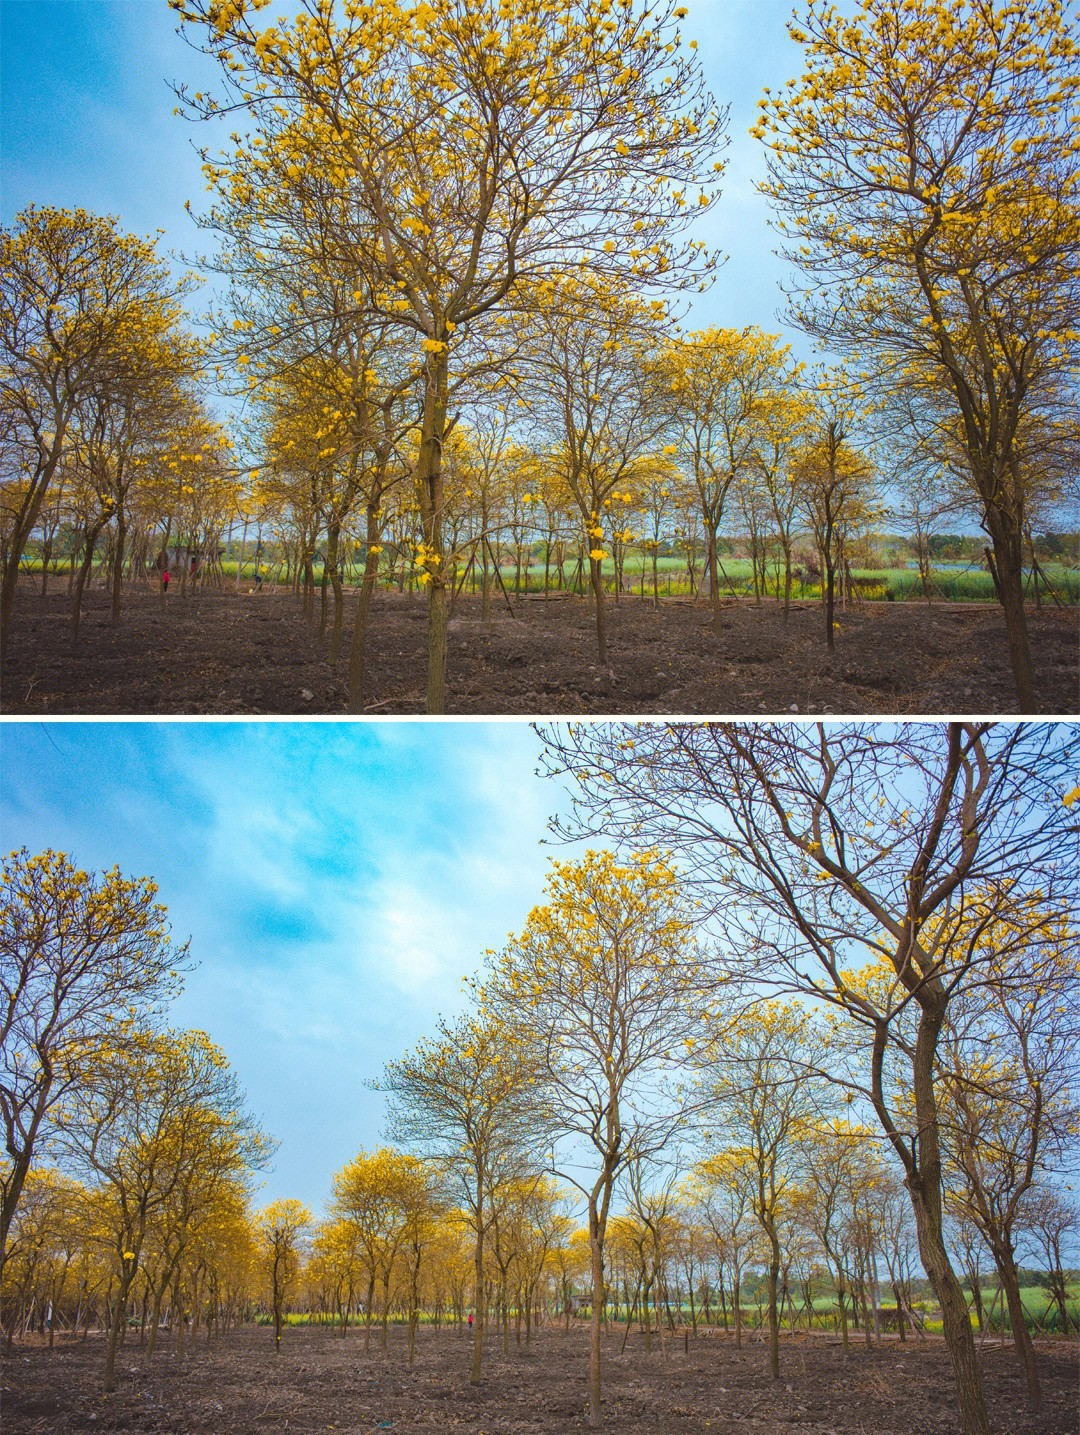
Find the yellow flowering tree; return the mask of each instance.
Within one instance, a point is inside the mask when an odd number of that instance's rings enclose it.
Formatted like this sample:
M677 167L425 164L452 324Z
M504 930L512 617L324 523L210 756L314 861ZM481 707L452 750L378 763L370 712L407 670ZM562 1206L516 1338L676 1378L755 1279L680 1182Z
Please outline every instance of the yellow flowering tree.
M329 187L347 194L346 221L328 231L325 249L349 274L357 308L401 327L411 336L422 373L422 413L417 475L430 603L428 711L442 712L449 594L443 547L442 455L452 374L476 331L489 328L519 296L520 286L584 262L595 272L663 286L699 282L713 262L696 241L678 242L688 223L712 201L725 118L703 87L699 63L678 27L685 9L613 4L608 0L423 1L411 7L305 0L294 21L259 25L267 0L169 0L193 35L222 65L221 95L180 92L187 113L204 118L242 110L253 128L249 139L234 136L232 151L207 163L223 205L261 205L275 253L288 256L291 235L273 229L278 194L314 204L314 191Z
M112 218L101 218L86 211L31 207L17 216L14 228L0 231L0 422L25 480L4 504L3 569L0 596L0 642L6 647L20 563L25 545L35 527L47 491L67 447L77 404L93 395L103 397L130 377L129 355L148 335L160 334L163 321L176 318L175 299L190 286L187 280L172 282L152 242L121 233Z
M0 1100L4 1145L11 1164L0 1170L0 1270L2 1274L8 1231L38 1144L59 1103L90 1081L101 1052L121 1041L121 1024L134 1013L157 1013L179 987L179 972L186 965L187 947L176 949L170 940L166 909L156 902L157 888L151 880L124 878L116 868L101 874L81 870L64 854L48 850L34 857L22 848L5 858L0 913L0 990L4 1000L0 1024Z
M853 389L844 375L826 372L820 375L812 396L812 408L803 421L805 441L793 462L800 501L821 559L823 575L823 605L827 646L832 650L835 642L834 617L838 575L845 574L845 548L853 530L866 520L873 504L873 468L868 458L852 442L862 408L857 388Z
M470 1383L480 1383L483 1351L485 1295L484 1260L488 1233L498 1213L502 1191L535 1167L536 1127L533 1096L534 1075L526 1051L499 1022L468 1015L451 1024L441 1022L437 1036L387 1066L384 1077L375 1086L390 1096L390 1120L395 1136L428 1156L445 1162L474 1236L474 1320Z
M545 732L551 770L573 774L581 822L567 830L614 835L633 852L664 844L683 857L727 950L738 953L743 974L782 998L800 994L843 1015L849 1044L812 1065L816 1075L865 1097L902 1169L916 1226L920 1256L939 1302L966 1435L986 1435L988 1421L965 1298L943 1234L945 1150L936 1059L953 1004L988 977L992 962L979 937L998 921L1014 924L1013 951L1052 912L1067 911L1075 896L1077 853L1069 807L1078 759L1078 735L1060 725L967 723L868 728L863 725L726 724L578 727ZM880 961L888 981L872 989L858 978L859 953ZM898 1071L913 1105L894 1101Z
M9 1354L17 1329L29 1326L35 1301L48 1313L49 1347L53 1347L57 1313L69 1283L69 1276L77 1272L77 1259L91 1242L86 1188L51 1167L29 1172L18 1211L11 1226L7 1256L0 1278L5 1320L4 1347Z
M376 1283L381 1284L381 1345L386 1352L392 1283L404 1258L413 1299L416 1292L417 1267L407 1259L410 1246L417 1262L431 1233L424 1224L436 1201L430 1165L415 1156L386 1146L370 1154L362 1150L333 1177L332 1215L345 1221L355 1235L367 1280L365 1307L365 1350L369 1345Z
M833 349L876 369L881 386L947 396L960 434L969 484L992 542L1020 711L1034 706L1033 676L1024 615L1022 552L1029 474L1016 440L1025 419L1055 406L1058 385L1073 389L1080 342L1080 144L1077 140L1080 60L1074 14L1058 0L1008 6L989 0L958 6L939 0L858 0L849 19L824 0L811 0L788 29L803 49L805 70L778 93L766 92L755 132L767 148L769 176L763 187L775 206L788 257L807 276L807 287L791 306L793 320Z
M783 389L795 376L788 349L777 338L749 325L741 330L715 328L682 335L665 349L662 367L675 443L670 449L691 477L697 493L706 540L706 561L715 632L720 635L720 597L717 537L729 491L740 475L751 469L765 397Z
M751 1204L753 1169L738 1150L724 1147L713 1152L695 1164L691 1175L690 1192L704 1225L712 1236L718 1257L730 1272L736 1347L741 1347L743 1334L741 1298L742 1275L754 1241Z
M758 1005L712 1031L702 1053L712 1140L729 1144L746 1173L750 1208L766 1239L768 1250L766 1265L769 1330L769 1363L772 1379L780 1379L778 1285L782 1259L780 1224L785 1205L789 1202L797 1180L797 1158L812 1129L817 1106L817 1093L806 1077L806 1057L814 1036L807 1012L794 1004L775 1001Z
M609 664L604 598L603 565L616 534L622 531L622 494L657 447L667 421L655 375L655 358L666 310L660 301L648 302L600 277L576 275L538 290L535 335L527 361L531 412L551 441L549 464L561 481L583 525L594 604L598 662Z
M562 1176L583 1194L587 1204L592 1296L588 1397L588 1427L600 1428L600 1337L604 1296L604 1241L615 1182L631 1161L652 1159L667 1145L683 1119L681 1102L662 1090L664 1077L680 1067L699 1027L708 975L706 960L695 939L695 911L683 896L674 870L658 852L646 852L622 862L611 851L589 852L579 862L554 862L542 905L534 909L522 933L497 957L483 999L530 1055L539 1076L538 1108L553 1132L567 1147Z
M770 517L772 530L779 545L784 567L782 610L786 623L790 608L795 527L804 497L797 460L800 447L807 439L813 408L812 397L797 389L782 389L765 396L760 405L752 462L752 478Z
M129 1294L139 1268L145 1242L168 1208L180 1201L192 1217L202 1200L215 1193L225 1173L242 1172L261 1162L266 1149L243 1106L243 1098L223 1052L202 1031L130 1031L121 1042L98 1047L90 1080L69 1092L57 1117L58 1143L74 1169L99 1184L117 1283L107 1342L104 1381L106 1392L115 1389L115 1361Z
M853 1260L853 1218L859 1199L870 1178L874 1163L873 1132L849 1120L834 1118L821 1122L806 1141L803 1156L805 1179L802 1214L819 1245L834 1284L839 1310L842 1348L846 1351L849 1345L847 1298Z
M123 372L117 372L108 386L96 386L81 396L76 406L71 443L76 462L85 470L100 503L100 518L113 524L111 626L119 625L123 576L133 486L166 449L174 448L176 431L191 428L192 410L197 407L192 384L201 369L202 345L180 329L178 308L158 311L138 332L127 339ZM74 637L77 641L82 590L93 555L93 544L87 540L82 569L76 587L72 620Z
M274 1323L275 1351L280 1352L285 1304L298 1279L307 1254L307 1240L312 1222L311 1212L296 1198L286 1198L271 1203L257 1214L255 1221L255 1237L260 1272L269 1290Z
M1033 1411L1041 1407L1041 1390L1035 1354L1024 1313L1016 1255L1025 1227L1025 1199L1039 1177L1061 1171L1077 1127L1078 1017L1075 995L1080 969L1076 929L1060 909L1048 908L1035 896L988 921L976 902L964 921L965 932L977 933L975 958L983 969L982 980L957 995L938 1048L937 1063L951 1208L977 1228L995 1262L1008 1308L1013 1340L1025 1370L1029 1403Z
M165 607L164 575L170 565L169 546L175 546L180 594L186 593L191 558L195 558L201 573L217 561L218 540L245 503L244 487L236 469L232 442L191 388L169 393L169 405L160 416L160 422L146 434L147 442L136 449L132 459L134 470L130 486L130 514L134 545L141 561L155 572L160 606ZM182 551L189 562L181 563Z
M671 455L660 452L647 456L639 467L635 496L635 507L646 523L646 532L638 544L643 555L640 582L642 598L645 591L645 553L651 558L652 598L654 608L659 608L659 583L658 572L659 552L666 535L670 540L675 515L680 501L692 500L696 495L690 493L685 475Z

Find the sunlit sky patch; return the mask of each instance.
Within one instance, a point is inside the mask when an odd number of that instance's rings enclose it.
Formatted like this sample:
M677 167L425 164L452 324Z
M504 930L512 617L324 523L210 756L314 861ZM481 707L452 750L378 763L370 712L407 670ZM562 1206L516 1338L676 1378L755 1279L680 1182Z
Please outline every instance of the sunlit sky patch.
M360 1147L380 1141L383 1101L362 1084L466 1001L460 981L522 924L541 895L550 851L541 846L548 817L567 800L556 783L534 776L540 741L521 723L90 723L4 724L0 794L4 849L64 850L85 869L119 865L124 874L154 876L178 941L190 939L195 968L173 1013L174 1024L201 1027L226 1050L266 1131L282 1142L262 1198L297 1196L318 1208L328 1194L330 1177Z
M88 209L117 215L126 229L141 234L164 229L163 247L193 257L208 246L183 206L188 199L197 213L207 197L193 142L218 146L218 135L174 116L170 81L213 90L218 69L176 34L176 17L164 0L4 0L0 7L0 162L5 173L0 218L6 225L29 203ZM801 355L810 352L805 340L785 330L775 317L783 301L778 282L791 277L788 267L771 253L776 239L768 228L768 206L753 188L764 172L761 146L747 134L764 86L776 88L798 72L800 51L785 34L792 7L784 0L686 0L689 13L682 26L685 39L696 38L707 83L718 101L731 106L730 144L721 202L699 221L694 235L730 255L711 291L694 299L692 326L756 324L794 340Z

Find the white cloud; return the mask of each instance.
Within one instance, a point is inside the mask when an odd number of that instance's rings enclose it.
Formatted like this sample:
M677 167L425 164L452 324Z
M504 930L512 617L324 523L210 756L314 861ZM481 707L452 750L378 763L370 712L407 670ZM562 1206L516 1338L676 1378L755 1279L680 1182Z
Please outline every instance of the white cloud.
M384 980L409 996L444 988L450 979L460 976L465 956L461 949L462 934L452 907L448 912L445 896L432 897L405 883L379 884L383 901L374 916L373 929L377 953L385 956Z

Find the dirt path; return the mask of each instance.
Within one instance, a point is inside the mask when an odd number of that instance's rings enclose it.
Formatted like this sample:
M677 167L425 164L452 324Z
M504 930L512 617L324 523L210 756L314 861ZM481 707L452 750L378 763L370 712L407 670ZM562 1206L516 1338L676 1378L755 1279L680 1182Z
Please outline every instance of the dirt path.
M448 712L469 714L1006 713L1016 710L999 609L980 605L862 604L841 615L834 654L827 653L817 605L799 606L785 626L775 606L728 602L718 640L705 609L684 603L667 604L658 612L633 597L609 605L611 672L596 665L591 609L584 600L522 601L512 619L501 605L489 632L483 630L474 601L463 598L452 622L448 671ZM343 713L346 706L346 656L332 668L320 655L298 605L287 593L210 593L194 599L171 594L163 612L155 596L141 590L128 595L120 628L108 627L106 595L90 594L79 654L71 654L66 598L21 593L10 651L3 663L2 709L8 713L133 713L252 714ZM426 607L421 596L384 594L377 599L370 649L368 711L381 714L422 712L426 653ZM1045 608L1029 615L1040 712L1080 712L1080 610Z
M268 1432L419 1435L459 1430L477 1435L559 1435L584 1429L586 1341L584 1331L542 1332L530 1352L488 1353L482 1386L468 1386L468 1345L452 1332L422 1331L415 1367L404 1364L404 1335L392 1330L389 1359L374 1351L365 1358L361 1333L351 1331L345 1341L321 1329L287 1329L280 1356L275 1357L270 1329L250 1327L207 1349L201 1342L177 1365L168 1342L147 1368L131 1345L121 1353L119 1390L108 1398L101 1394L102 1347L99 1339L55 1349L17 1347L1 1371L5 1435L69 1435L73 1432L136 1431L246 1435ZM766 1346L752 1339L738 1351L730 1338L690 1338L687 1356L678 1337L663 1358L657 1348L647 1357L637 1335L622 1358L612 1336L606 1361L605 1414L610 1435L807 1435L941 1435L956 1429L949 1359L941 1343L887 1343L868 1352L857 1338L846 1360L836 1340L818 1335L782 1342L780 1382L768 1380ZM999 1435L1074 1435L1077 1346L1046 1343L1039 1348L1046 1409L1037 1419L1025 1413L1021 1367L1011 1349L985 1346L981 1358L992 1422Z

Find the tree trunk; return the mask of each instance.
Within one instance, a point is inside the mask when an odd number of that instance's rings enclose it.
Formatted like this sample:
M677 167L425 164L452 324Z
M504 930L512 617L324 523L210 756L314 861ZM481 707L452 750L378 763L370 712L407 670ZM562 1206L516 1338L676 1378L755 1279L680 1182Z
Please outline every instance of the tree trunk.
M428 675L425 708L427 715L439 715L445 713L445 674L448 644L449 608L449 596L447 588L440 576L432 579L429 592Z
M373 1268L369 1275L366 1301L364 1349L365 1354L369 1353L371 1332L375 1278Z
M722 627L720 596L718 547L716 531L706 517L707 549L707 569L710 601L712 609L714 631L717 637L721 635Z
M474 1310L473 1343L470 1373L470 1384L478 1385L481 1380L483 1345L484 1271L484 1231L482 1218L483 1206L483 1186L482 1177L477 1177L477 1235L474 1256Z
M343 584L338 562L340 547L340 534L339 525L334 521L328 536L327 553L324 565L324 593L327 580L331 587L333 602L333 611L328 658L331 665L336 663L340 649L343 620Z
M97 539L104 524L104 519L87 532L85 539L85 553L74 588L72 616L72 644L73 650L77 649L79 638L82 599L87 580L92 568L95 547Z
M917 1136L914 1151L890 1129L882 1091L883 1052L881 1032L875 1042L872 1083L874 1106L890 1134L895 1149L905 1165L907 1187L914 1212L919 1252L942 1312L943 1332L954 1368L961 1425L965 1435L989 1435L989 1425L966 1298L951 1263L942 1232L942 1173L937 1102L934 1078L937 1045L945 1017L945 996L930 988L923 993L911 1070ZM955 744L957 728L951 728L951 741Z
M488 533L489 521L486 506L481 511L481 533L480 550L481 572L481 620L484 630L489 631L491 623L491 588L488 563Z
M9 545L0 582L0 651L7 651L13 609L21 560L26 543L34 529L46 492L61 458L70 414L70 406L65 405L65 410L58 417L50 450L36 477L25 500L26 508L17 515L9 537Z
M602 560L589 558L591 584L593 591L595 606L595 620L598 663L605 667L608 663L604 598L602 572Z
M961 1427L965 1435L989 1435L990 1427L984 1399L966 1297L953 1269L941 1233L941 1225L921 1193L909 1186L915 1218L920 1255L942 1311L943 1332L953 1365Z
M1026 1321L1015 1262L1008 1250L994 1250L993 1254L1007 1301L1014 1345L1024 1367L1029 1408L1036 1413L1041 1410L1041 1390L1033 1344Z
M107 1394L113 1392L116 1387L115 1367L117 1351L122 1327L126 1318L127 1298L135 1273L133 1268L126 1276L122 1276L120 1287L113 1311L108 1337L104 1381L104 1389Z
M117 510L117 518L114 559L110 624L114 628L119 626L121 605L124 553L126 542L126 526L123 516L122 504Z
M427 692L425 705L427 714L445 713L445 673L449 600L444 549L444 486L442 452L446 421L448 374L447 350L444 345L438 352L428 354L425 369L425 396L420 448L416 472L417 486L420 496L423 537L428 559L427 571L430 576Z
M903 1308L903 1301L901 1292L898 1283L894 1282L892 1287L896 1303L898 1332L900 1343L906 1343L906 1323Z
M237 562L237 568L234 585L235 592L239 593L241 588L242 574L246 544L246 539L250 520L245 516ZM258 560L256 556L256 573L258 570Z
M155 1350L157 1337L160 1324L161 1308L167 1284L167 1277L163 1276L156 1291L152 1308L149 1338L145 1357L148 1361L152 1358Z
M774 1231L767 1231L770 1240L771 1254L767 1279L769 1325L770 1329L769 1344L769 1360L770 1374L774 1380L779 1379L779 1318L777 1298L780 1260L778 1239Z
M873 1330L867 1298L867 1280L865 1270L861 1275L859 1283L859 1296L862 1313L864 1340L867 1350L872 1349L873 1343Z
M364 699L364 668L366 653L366 641L371 608L379 568L379 553L371 551L378 548L379 525L377 505L369 503L367 507L367 551L350 652L348 676L348 692L349 712L354 713L362 712Z
M1033 712L1035 703L1033 671L1024 606L1021 534L1000 509L988 508L987 517L992 539L1001 592L1006 630L1006 639L1019 709L1023 713Z
M43 543L42 550L42 580L40 596L43 604L47 597L47 588L49 564L52 556L53 543L51 538L46 538Z
M590 1328L588 1387L588 1410L587 1423L589 1429L599 1429L601 1425L601 1328L604 1291L603 1260L603 1234L595 1211L590 1211L590 1242L592 1293L592 1302Z
M969 1279L971 1283L973 1301L975 1309L978 1330L982 1333L984 1326L984 1314L979 1275L977 1270L971 1270L969 1266Z

